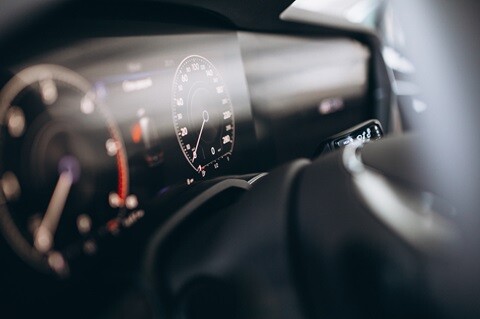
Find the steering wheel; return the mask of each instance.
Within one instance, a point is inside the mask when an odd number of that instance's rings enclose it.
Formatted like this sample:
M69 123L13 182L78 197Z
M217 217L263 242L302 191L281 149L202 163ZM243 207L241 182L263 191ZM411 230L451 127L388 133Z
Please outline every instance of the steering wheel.
M407 1L396 1L396 10L403 16L405 29L417 70L417 79L424 89L424 98L430 109L422 128L415 133L389 138L368 145L352 144L344 149L314 160L299 160L282 166L249 186L227 184L205 198L218 198L224 189L244 189L233 204L214 208L207 205L208 200L192 206L159 229L147 248L144 273L145 283L160 318L422 318L464 318L480 316L480 284L477 273L480 268L479 195L480 171L477 167L480 153L479 133L479 84L480 66L478 60L480 22L476 15L479 5L472 1Z

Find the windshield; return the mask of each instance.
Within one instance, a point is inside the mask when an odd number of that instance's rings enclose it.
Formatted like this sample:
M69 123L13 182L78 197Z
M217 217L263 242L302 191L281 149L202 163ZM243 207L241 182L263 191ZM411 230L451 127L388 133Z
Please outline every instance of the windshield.
M375 30L377 26L377 20L378 14L382 8L383 0L297 0L281 14L281 18L285 20L310 23L335 27L347 28L352 29Z

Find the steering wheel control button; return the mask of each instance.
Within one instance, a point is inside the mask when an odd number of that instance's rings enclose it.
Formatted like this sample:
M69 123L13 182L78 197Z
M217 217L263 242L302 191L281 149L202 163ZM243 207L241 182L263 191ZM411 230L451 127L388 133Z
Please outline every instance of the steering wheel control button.
M383 129L380 122L375 119L367 121L353 127L335 135L327 139L320 144L314 154L314 158L315 157L328 152L345 147L356 141L363 143L374 141L380 139L384 136Z

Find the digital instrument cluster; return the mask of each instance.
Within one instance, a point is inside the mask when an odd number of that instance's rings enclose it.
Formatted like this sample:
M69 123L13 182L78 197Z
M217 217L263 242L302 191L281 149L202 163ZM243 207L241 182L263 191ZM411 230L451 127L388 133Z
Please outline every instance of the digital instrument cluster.
M22 258L37 268L55 273L61 276L68 275L70 261L80 256L94 254L104 236L114 236L144 216L144 203L176 187L188 185L224 174L238 174L249 171L249 164L241 161L248 149L255 144L255 135L241 57L235 34L224 32L198 35L192 34L169 36L88 39L62 50L54 51L12 69L13 76L0 92L0 206L0 226L6 238Z

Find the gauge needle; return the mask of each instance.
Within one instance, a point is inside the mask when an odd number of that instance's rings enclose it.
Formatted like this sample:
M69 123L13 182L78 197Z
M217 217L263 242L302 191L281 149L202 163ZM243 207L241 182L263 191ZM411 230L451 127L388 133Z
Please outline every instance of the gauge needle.
M202 113L203 120L199 134L198 141L197 139L196 145L193 154L192 164L194 162L197 157L197 149L202 136L203 131L205 123L208 122L209 118L209 115L207 111L205 109Z
M51 199L44 217L34 237L34 245L40 252L47 252L53 247L53 238L56 230L72 185L74 180L74 177L71 171L63 171L60 175Z

